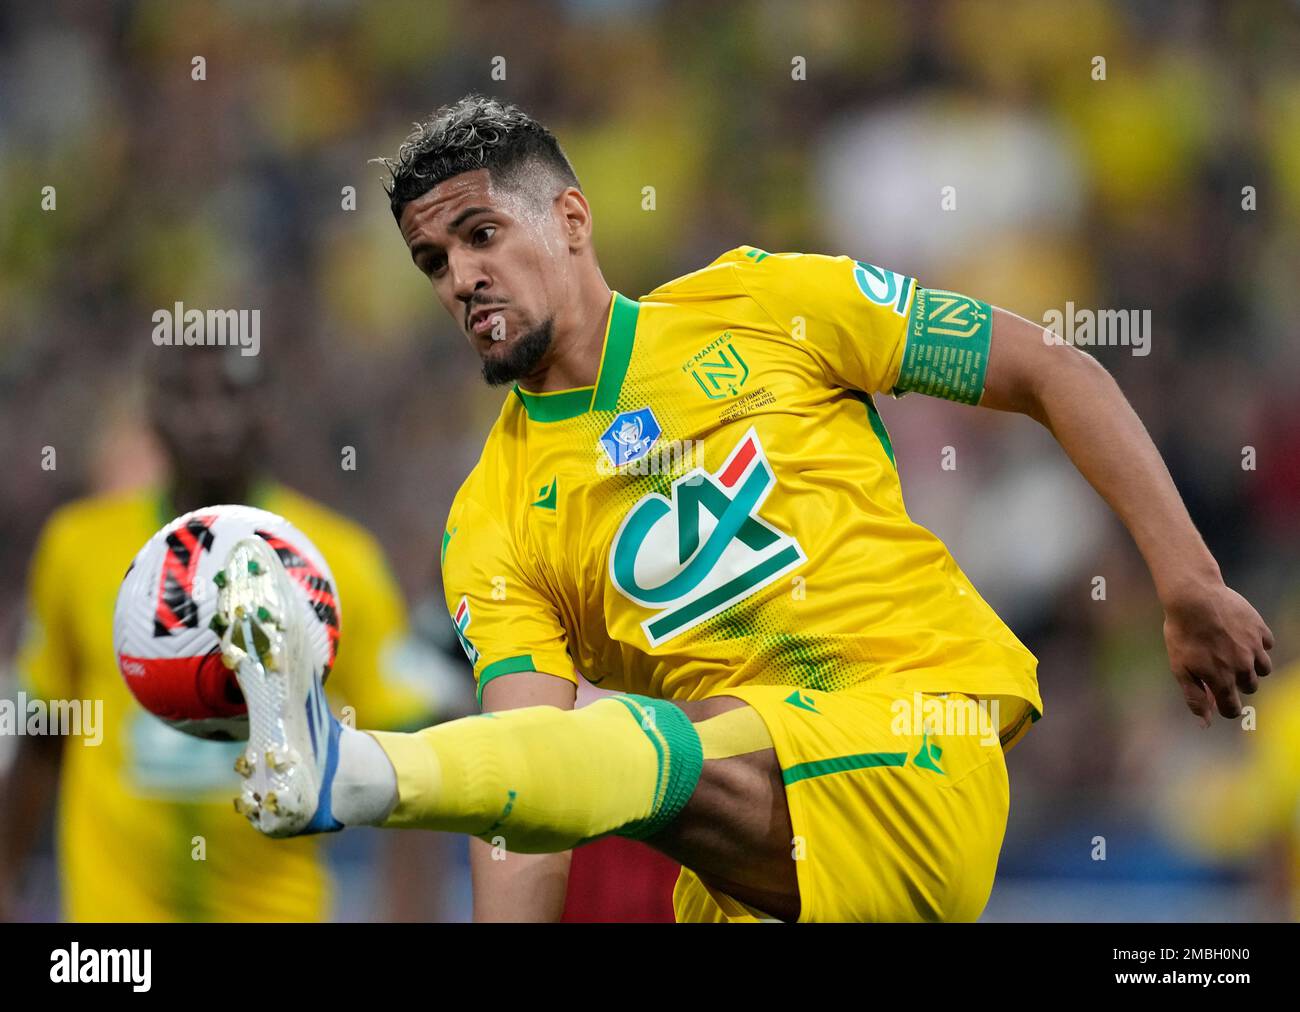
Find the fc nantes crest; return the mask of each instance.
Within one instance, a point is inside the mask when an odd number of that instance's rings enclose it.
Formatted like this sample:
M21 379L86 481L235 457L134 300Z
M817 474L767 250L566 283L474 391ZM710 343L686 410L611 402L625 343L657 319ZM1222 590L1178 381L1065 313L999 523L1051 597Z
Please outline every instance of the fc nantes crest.
M641 626L651 646L657 646L741 601L807 560L796 539L765 521L757 514L775 484L775 477L754 429L750 428L716 473L698 467L673 481L670 498L651 492L636 503L627 514L613 540L609 562L610 577L619 591L638 605L656 610Z
M732 334L728 331L692 357L683 367L684 371L688 369L699 388L710 400L724 399L736 395L745 384L749 374L749 368L732 339Z

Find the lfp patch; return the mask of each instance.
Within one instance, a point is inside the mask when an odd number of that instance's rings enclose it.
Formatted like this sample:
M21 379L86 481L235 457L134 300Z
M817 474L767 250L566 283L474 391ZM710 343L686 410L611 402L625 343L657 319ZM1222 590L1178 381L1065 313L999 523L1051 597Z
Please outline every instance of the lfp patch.
M620 413L602 435L599 442L613 466L617 468L646 456L663 431L649 406L633 411Z

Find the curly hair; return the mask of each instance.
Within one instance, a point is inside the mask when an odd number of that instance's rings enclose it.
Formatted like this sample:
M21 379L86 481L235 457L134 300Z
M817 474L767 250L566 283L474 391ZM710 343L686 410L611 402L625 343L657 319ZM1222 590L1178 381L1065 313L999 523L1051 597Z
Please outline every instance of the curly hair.
M455 175L486 167L494 182L515 190L529 191L537 201L548 200L566 186L581 188L574 170L550 131L518 107L478 94L471 94L436 110L428 119L417 124L399 148L395 159L377 159L388 168L392 179L385 184L394 218L399 218L405 205Z

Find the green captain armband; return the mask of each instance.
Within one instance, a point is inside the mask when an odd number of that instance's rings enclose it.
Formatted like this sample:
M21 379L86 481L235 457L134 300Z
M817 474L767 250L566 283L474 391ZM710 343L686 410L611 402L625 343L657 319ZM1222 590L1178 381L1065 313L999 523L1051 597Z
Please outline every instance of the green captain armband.
M953 292L921 288L917 286L908 325L905 352L893 393L915 392L969 404L978 404L983 392L990 346L992 311L988 304Z

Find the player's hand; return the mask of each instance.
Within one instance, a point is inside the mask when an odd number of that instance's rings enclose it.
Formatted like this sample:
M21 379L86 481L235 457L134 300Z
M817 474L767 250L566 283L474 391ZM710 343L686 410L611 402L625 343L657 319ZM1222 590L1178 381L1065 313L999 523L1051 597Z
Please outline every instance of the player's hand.
M1273 635L1262 618L1245 599L1222 583L1202 587L1165 603L1164 634L1172 671L1182 690L1187 707L1209 727L1215 708L1226 718L1236 718L1242 711L1241 694L1253 694L1258 688L1260 679L1273 670L1268 652L1274 645Z

